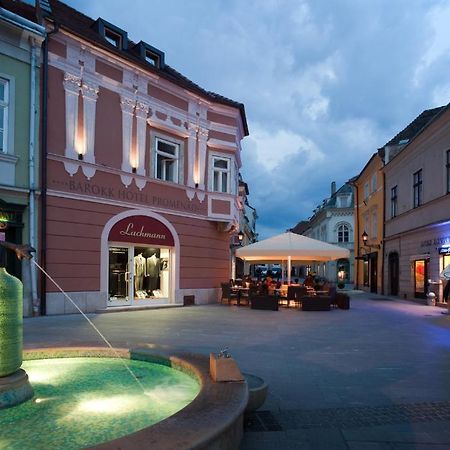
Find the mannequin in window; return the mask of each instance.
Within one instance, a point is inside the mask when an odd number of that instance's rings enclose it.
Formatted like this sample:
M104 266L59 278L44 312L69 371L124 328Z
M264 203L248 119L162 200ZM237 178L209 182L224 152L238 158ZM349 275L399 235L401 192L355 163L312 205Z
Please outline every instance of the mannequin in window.
M146 266L147 286L147 290L152 291L158 289L159 278L160 266L160 261L155 252L151 256L146 259Z
M143 283L144 277L146 274L146 260L143 256L141 252L138 255L134 257L134 273L135 291L138 291L143 289Z

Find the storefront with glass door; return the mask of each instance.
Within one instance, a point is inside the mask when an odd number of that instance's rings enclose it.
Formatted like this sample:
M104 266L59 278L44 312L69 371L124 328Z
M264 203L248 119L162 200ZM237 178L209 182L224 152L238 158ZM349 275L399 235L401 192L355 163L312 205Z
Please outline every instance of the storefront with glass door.
M113 225L108 236L107 269L107 277L108 307L125 306L143 306L167 304L173 299L172 286L175 275L174 252L174 239L171 232L166 225L155 218L141 215L137 215L123 218Z

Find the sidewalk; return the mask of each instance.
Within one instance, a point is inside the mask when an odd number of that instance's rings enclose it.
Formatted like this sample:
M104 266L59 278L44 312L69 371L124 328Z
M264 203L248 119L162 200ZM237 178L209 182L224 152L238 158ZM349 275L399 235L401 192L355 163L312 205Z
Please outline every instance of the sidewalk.
M100 330L116 347L131 347L143 344L167 346L206 354L228 347L242 371L260 376L269 383L269 395L263 407L248 421L241 449L269 449L450 449L450 317L441 314L442 309L365 293L352 293L351 310L308 312L283 308L277 312L216 305L92 315L91 319ZM102 345L100 339L81 316L71 315L26 319L24 325L25 347L61 345Z

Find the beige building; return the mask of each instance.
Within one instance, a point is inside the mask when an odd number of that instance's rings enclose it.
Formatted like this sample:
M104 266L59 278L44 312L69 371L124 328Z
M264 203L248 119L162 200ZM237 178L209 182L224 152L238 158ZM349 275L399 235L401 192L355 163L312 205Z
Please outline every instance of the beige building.
M355 268L355 280L356 288L375 293L383 293L383 253L382 249L383 241L384 206L383 175L382 171L383 162L378 154L374 153L359 175L351 180L355 188Z
M439 280L439 273L445 265L450 264L450 105L425 111L383 148L379 152L384 159L385 189L385 203L386 207L384 249L384 293L410 299L425 299L427 294L431 290L435 292L439 303L442 303L442 284Z

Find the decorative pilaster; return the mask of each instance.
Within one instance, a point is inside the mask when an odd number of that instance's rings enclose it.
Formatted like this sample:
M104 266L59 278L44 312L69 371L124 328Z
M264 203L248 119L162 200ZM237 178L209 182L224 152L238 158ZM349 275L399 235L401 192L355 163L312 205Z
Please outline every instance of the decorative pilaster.
M192 123L188 123L188 132L187 159L188 159L187 164L188 169L187 180L187 186L194 188L195 184L199 182L198 175L198 168L196 160L197 136L197 126Z
M81 84L81 78L75 75L66 72L64 75L64 79L63 84L65 92L66 133L66 140L65 157L72 159L78 158L78 152L83 153L84 149L76 146L80 146L83 144L77 142L78 118L78 100ZM65 168L71 176L77 172L79 165L78 164L65 163Z
M136 149L137 157L136 166L137 175L146 176L145 158L146 138L146 134L147 118L149 107L148 105L142 102L137 102L135 110L136 112L137 129L136 144L137 148ZM143 189L145 187L146 181L145 179L137 178L136 177L135 182L139 189Z
M207 165L207 143L209 134L209 130L204 128L200 128L198 135L198 160L197 165L198 163L199 179L199 189L204 192L205 190L205 185Z
M83 101L84 145L85 152L83 160L89 163L95 164L95 121L96 105L99 87L91 84L83 83L81 88ZM95 173L95 168L83 165L82 168L84 174L89 180Z
M123 138L122 143L122 165L121 167L124 172L130 172L131 174L132 168L130 162L130 156L132 137L132 131L133 117L135 106L136 100L122 96L121 99L122 121L122 134ZM125 186L129 186L132 180L131 176L122 175L121 178Z

